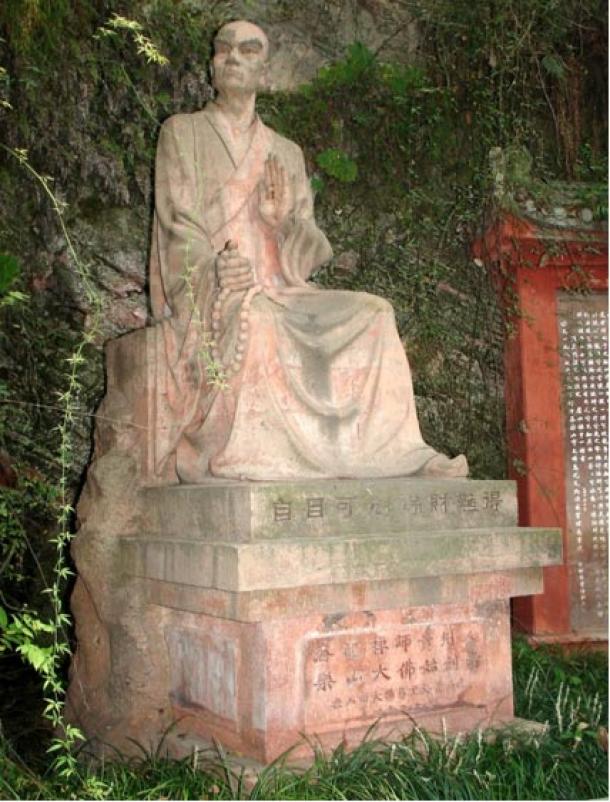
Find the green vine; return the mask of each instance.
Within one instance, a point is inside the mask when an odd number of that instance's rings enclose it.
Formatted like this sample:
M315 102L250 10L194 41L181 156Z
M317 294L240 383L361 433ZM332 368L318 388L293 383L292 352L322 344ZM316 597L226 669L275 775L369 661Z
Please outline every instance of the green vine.
M77 728L65 721L63 715L65 690L62 670L66 657L70 654L69 637L70 617L64 610L64 600L67 584L73 573L68 565L68 546L73 536L72 521L74 510L71 501L72 494L69 484L69 474L73 459L72 437L75 418L80 414L81 370L86 361L85 349L95 341L102 311L101 300L92 283L88 270L79 258L64 220L65 204L53 192L51 178L38 172L29 162L27 152L23 149L14 150L0 145L7 152L33 177L50 201L64 236L72 261L73 268L83 288L92 311L88 328L74 351L66 360L68 367L65 390L59 395L58 402L63 412L57 428L59 439L58 461L60 469L56 502L57 514L57 530L51 542L55 548L55 558L52 570L52 581L44 592L50 597L51 617L47 622L29 612L11 614L10 620L4 609L0 607L0 650L13 646L42 675L45 700L44 714L59 735L54 736L48 751L56 754L52 767L59 775L68 779L76 773L75 744L84 737ZM51 645L44 647L36 642L40 635L51 635Z
M88 352L99 339L103 310L103 301L87 266L79 256L66 221L67 204L54 191L52 177L38 171L32 164L26 148L12 148L0 143L0 148L33 178L47 200L66 244L71 269L85 298L87 310L87 324L73 350L66 358L65 388L58 394L57 409L62 414L55 430L59 439L56 460L58 471L57 486L51 491L50 500L56 512L55 532L50 540L55 552L50 581L42 592L48 597L51 612L48 618L33 611L8 612L0 605L0 652L13 649L42 676L45 699L44 715L55 734L48 748L53 757L51 770L68 783L77 775L76 744L84 738L79 729L64 719L65 675L65 663L70 654L69 638L71 619L64 606L67 586L73 573L69 566L68 549L74 534L73 479L75 423L83 414L83 369L87 366ZM114 39L121 30L132 36L137 53L150 63L164 66L169 62L142 31L142 24L114 13L105 26L99 28L99 37ZM202 334L200 351L208 382L223 389L226 385L222 371L210 355L211 342L206 341L193 289L193 267L185 276L189 297ZM0 306L9 306L26 300L26 294L9 288L20 272L19 262L9 254L0 256ZM23 551L25 530L18 526L11 538L7 529L0 540L6 554L1 568L13 568L16 552ZM129 80L145 112L151 113ZM3 107L10 109L12 105L6 100Z

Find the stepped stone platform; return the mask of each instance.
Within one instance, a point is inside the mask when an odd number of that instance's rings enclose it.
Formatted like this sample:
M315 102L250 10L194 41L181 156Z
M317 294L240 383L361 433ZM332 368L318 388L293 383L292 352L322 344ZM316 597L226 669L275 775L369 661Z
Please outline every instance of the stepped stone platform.
M116 688L127 681L126 703L109 714L101 705L106 696L91 686L86 643L79 646L68 703L86 732L122 748L126 737L153 739L169 721L179 721L165 738L170 752L178 754L215 738L229 749L267 763L307 735L326 747L355 744L376 721L378 736L397 737L417 724L431 730L459 731L513 720L509 598L542 592L542 568L562 562L560 530L518 527L515 485L509 481L399 479L260 482L214 481L196 486L151 487L138 490L138 525L116 540L114 559L118 598L130 599L113 607L107 643L109 684ZM146 632L142 637L133 632L133 620ZM121 628L121 615L130 616L131 626ZM293 756L310 750L303 744Z

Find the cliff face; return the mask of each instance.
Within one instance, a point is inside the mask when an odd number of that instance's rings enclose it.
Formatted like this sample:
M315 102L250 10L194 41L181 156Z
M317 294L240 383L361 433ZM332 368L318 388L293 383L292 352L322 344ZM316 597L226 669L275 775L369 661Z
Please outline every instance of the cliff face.
M405 4L379 0L336 0L298 4L255 0L250 2L236 4L236 11L250 19L254 19L267 31L272 44L270 72L270 87L272 91L290 91L312 80L322 67L343 57L347 48L355 41L361 42L382 60L400 63L412 63L417 53L420 38L415 17Z

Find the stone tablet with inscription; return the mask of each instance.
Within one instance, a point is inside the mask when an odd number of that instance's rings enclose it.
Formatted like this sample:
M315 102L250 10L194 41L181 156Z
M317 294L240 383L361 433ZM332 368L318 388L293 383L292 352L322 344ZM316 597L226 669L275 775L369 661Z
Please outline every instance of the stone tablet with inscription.
M567 558L570 569L572 626L577 631L608 630L608 369L608 318L606 293L594 293L583 296L565 293L560 295L558 305L562 380L564 397L566 490L568 529L568 543Z
M304 671L306 721L316 725L387 716L402 716L405 710L413 712L456 706L473 685L485 684L488 665L485 621L459 612L451 620L435 622L417 620L422 617L421 611L403 610L395 620L375 626L375 616L361 627L346 633L331 634L310 639L305 650Z

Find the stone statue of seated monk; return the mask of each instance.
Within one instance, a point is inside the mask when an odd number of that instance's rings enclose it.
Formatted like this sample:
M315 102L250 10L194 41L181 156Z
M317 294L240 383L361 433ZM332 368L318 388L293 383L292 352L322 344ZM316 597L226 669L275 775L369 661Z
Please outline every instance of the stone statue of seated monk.
M267 78L268 40L263 30L247 21L227 23L215 37L212 69L216 98L198 113L173 115L161 128L156 165L156 206L151 256L150 285L153 315L159 326L165 367L156 387L156 470L161 474L170 459L180 483L199 483L210 477L262 480L423 475L464 478L469 470L464 455L451 460L424 443L417 420L410 369L396 329L392 307L387 301L369 294L319 289L307 281L313 272L332 258L331 246L314 221L312 196L301 149L264 125L255 112L255 94ZM221 366L224 386L210 378Z

